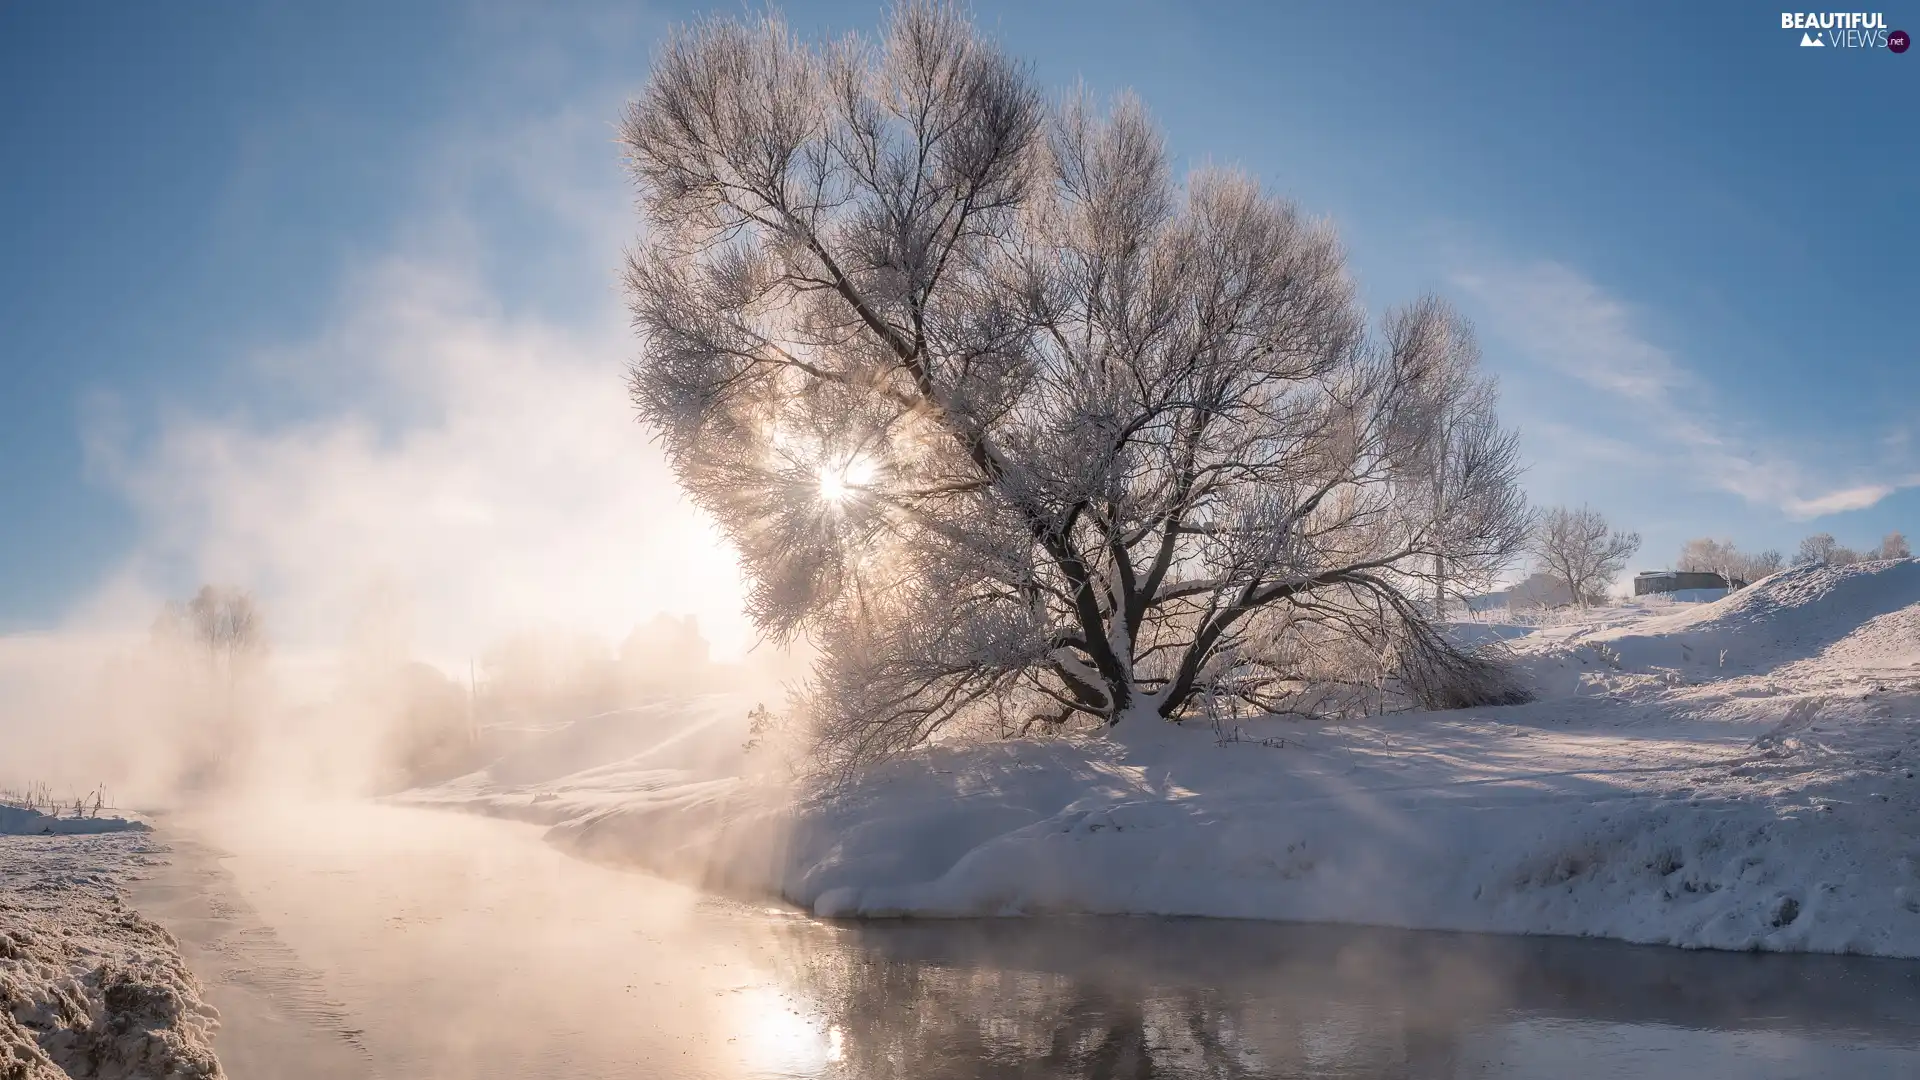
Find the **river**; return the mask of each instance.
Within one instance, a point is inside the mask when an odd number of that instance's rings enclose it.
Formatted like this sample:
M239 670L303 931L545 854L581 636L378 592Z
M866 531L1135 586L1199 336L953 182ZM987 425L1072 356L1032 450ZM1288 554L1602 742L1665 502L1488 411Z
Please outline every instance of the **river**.
M538 828L512 822L364 804L256 806L162 823L175 857L140 886L134 902L172 929L225 1021L216 1046L235 1080L507 1078L1070 1078L1329 1077L1767 1078L1920 1076L1920 963L1855 958L1700 953L1569 939L1507 938L1201 920L1095 919L821 923L780 906L704 896L665 881L573 860L541 843Z

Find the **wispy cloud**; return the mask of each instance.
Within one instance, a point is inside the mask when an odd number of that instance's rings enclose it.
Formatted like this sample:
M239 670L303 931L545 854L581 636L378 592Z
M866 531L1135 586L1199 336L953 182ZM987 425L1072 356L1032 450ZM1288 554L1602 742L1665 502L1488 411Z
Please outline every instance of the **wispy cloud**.
M1868 508L1903 488L1920 486L1920 474L1871 475L1871 465L1819 461L1786 451L1779 440L1751 438L1718 412L1716 388L1642 333L1629 306L1577 271L1561 263L1546 261L1527 264L1482 264L1454 270L1451 282L1471 299L1495 336L1513 346L1524 357L1623 408L1606 412L1605 427L1631 426L1633 444L1658 451L1668 468L1796 520ZM1619 442L1617 436L1596 429L1584 437Z

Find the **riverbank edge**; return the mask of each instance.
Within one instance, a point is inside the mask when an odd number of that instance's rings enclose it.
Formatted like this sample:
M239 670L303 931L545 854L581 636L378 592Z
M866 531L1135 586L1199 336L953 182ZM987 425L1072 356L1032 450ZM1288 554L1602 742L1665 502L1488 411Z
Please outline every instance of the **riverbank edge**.
M149 831L128 831L104 834L0 836L0 1018L0 1075L9 1080L217 1080L227 1076L212 1045L221 1015L207 1000L174 935L131 903L131 889L138 877L169 852Z

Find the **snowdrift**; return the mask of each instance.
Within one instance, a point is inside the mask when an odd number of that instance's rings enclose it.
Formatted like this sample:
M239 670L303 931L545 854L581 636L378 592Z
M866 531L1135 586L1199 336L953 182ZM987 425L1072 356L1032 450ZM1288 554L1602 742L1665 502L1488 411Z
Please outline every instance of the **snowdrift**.
M136 819L113 816L104 817L56 816L17 806L0 804L0 835L70 835L118 832L149 832L151 827Z
M0 838L0 1077L22 1080L219 1080L224 1074L211 1047L220 1014L205 1002L170 933L125 905L125 886L165 851L137 831L123 830L115 835L65 836L12 836Z
M1614 610L1507 642L1543 695L1525 706L1389 717L1364 725L1322 726L1268 717L1225 733L1133 722L1102 738L930 748L871 771L855 788L823 802L795 801L775 783L661 767L644 754L545 782L539 793L480 775L411 796L416 801L494 811L511 804L552 825L550 840L579 854L723 887L777 893L821 916L953 916L1079 913L1194 915L1368 923L1416 928L1600 936L1686 947L1920 955L1920 667L1920 561L1793 569L1711 605L1679 613ZM692 708L682 718L654 715L674 730L711 728Z

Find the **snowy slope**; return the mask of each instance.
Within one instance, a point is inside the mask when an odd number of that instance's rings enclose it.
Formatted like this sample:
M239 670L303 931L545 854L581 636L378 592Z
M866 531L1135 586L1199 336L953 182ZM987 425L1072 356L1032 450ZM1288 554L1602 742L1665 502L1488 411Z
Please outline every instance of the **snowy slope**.
M1690 610L1615 609L1507 642L1542 696L1528 706L1400 716L1339 728L1271 718L1246 725L1235 740L1154 723L1122 724L1110 738L931 748L885 766L833 801L795 805L776 787L718 775L670 777L641 759L547 782L551 841L586 855L722 885L775 891L821 915L959 915L1064 912L1179 914L1357 922L1428 928L1602 936L1680 946L1920 955L1920 667L1920 561L1790 570L1726 599ZM509 793L469 778L417 798L490 809Z
M586 717L545 732L479 771L436 786L403 792L388 801L431 807L448 806L550 825L651 793L736 774L740 769L752 699L726 693L676 698Z
M1910 628L1920 601L1920 560L1909 559L1834 566L1806 566L1783 571L1717 602L1649 620L1639 626L1612 629L1593 635L1588 641L1608 643L1629 666L1676 665L1752 673L1820 657L1876 621L1889 615L1903 617ZM1897 658L1875 647L1844 654L1873 666ZM1828 657L1837 664L1848 665L1846 659Z

